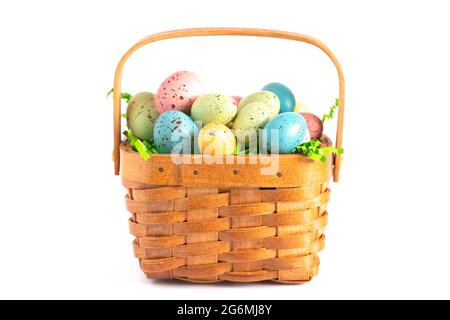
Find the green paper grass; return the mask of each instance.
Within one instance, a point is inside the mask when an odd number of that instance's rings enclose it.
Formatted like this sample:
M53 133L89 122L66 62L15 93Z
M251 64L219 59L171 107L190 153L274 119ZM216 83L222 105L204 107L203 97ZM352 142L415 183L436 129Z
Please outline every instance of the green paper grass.
M131 129L128 130L123 132L123 133L128 139L133 150L138 152L145 161L149 160L151 156L151 155L156 154L158 153L155 146L154 142L149 142L145 140L142 140L134 136L134 135L131 130Z
M124 92L125 93L121 93L121 99L123 99L127 104L131 100L133 96L131 94ZM114 90L115 89L111 89L107 94L107 100L112 93L113 95Z
M330 107L330 108L329 112L323 115L322 119L322 123L324 124L326 120L332 120L334 115L334 111L338 108L339 102L338 98L337 100L336 98L334 105Z
M330 153L343 154L343 148L337 148L329 146L330 147L325 147L321 148L321 140L311 140L311 141L301 144L294 149L291 153L296 154L300 154L308 156L312 160L324 162L326 161L325 155Z

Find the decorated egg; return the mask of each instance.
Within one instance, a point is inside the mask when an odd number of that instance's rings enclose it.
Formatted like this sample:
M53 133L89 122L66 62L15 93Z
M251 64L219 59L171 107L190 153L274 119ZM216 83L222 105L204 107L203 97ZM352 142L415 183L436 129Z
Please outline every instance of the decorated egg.
M247 129L232 129L235 136L239 145L251 148L251 149L255 149L258 147L258 143L259 131L260 129L249 128Z
M155 107L155 102L154 100L155 96L153 93L145 92L141 92L132 97L128 104L126 116L127 116L127 126L137 138L149 141L153 141L153 131L155 122L159 114Z
M191 72L187 71L179 71L170 76L160 85L155 98L156 107L159 113L162 113L171 110L176 110L181 111L190 115L191 107L196 98L202 94L203 94L203 85L198 76Z
M297 101L295 107L293 111L299 113L305 112L309 112L308 108L303 104Z
M321 143L321 147L328 147L333 145L331 138L330 138L326 135L322 135L322 137L320 139Z
M270 111L273 115L274 116L278 114L280 110L280 100L279 100L277 95L272 92L268 91L258 91L248 96L241 100L238 106L238 112L245 106L249 104L254 102L258 102L265 103Z
M264 125L274 117L272 108L271 110L266 103L260 102L252 102L242 107L240 111L237 115L233 123L233 131L236 136L239 143L246 146L257 143L258 133L259 129L264 127Z
M238 106L240 102L243 98L240 96L232 96L232 97L235 101Z
M154 130L154 141L159 153L191 153L194 136L198 133L198 129L190 117L182 112L175 110L164 112L159 116L155 123Z
M269 91L275 93L278 97L280 101L280 113L287 112L291 112L294 110L296 102L295 97L291 90L287 87L280 83L275 82L265 85L262 90Z
M264 127L266 123L274 117L273 112L266 103L260 102L253 102L244 106L237 115L235 119L233 124L233 128L238 129L246 129L251 128L255 129Z
M313 114L305 112L300 114L306 119L308 130L312 139L318 139L322 136L323 130L323 124L320 118Z
M306 121L301 114L293 112L286 112L278 115L265 125L263 135L263 145L272 152L286 153L290 153L294 148L302 143L307 141L308 131Z
M232 131L228 127L221 123L214 123L216 122L208 124L201 129L199 133L198 140L199 149L202 154L215 155L228 155L233 154L236 146L236 139Z
M201 122L203 126L210 123L218 123L227 124L232 121L236 114L237 110L237 106L235 100L231 97L219 94L209 94L200 96L196 99L192 106L191 113L191 118L195 121Z

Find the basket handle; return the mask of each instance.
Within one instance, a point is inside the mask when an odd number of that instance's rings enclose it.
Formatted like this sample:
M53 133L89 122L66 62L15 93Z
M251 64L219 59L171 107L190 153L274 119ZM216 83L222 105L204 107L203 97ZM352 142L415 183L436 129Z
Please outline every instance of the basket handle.
M143 39L137 43L125 53L118 65L115 73L113 98L114 102L114 150L113 155L115 166L115 174L119 176L120 168L120 157L121 129L121 82L124 65L130 56L136 51L142 47L153 42L167 39L198 36L251 36L277 38L292 40L308 43L321 49L333 62L337 70L339 82L339 97L338 122L335 145L338 149L342 146L345 94L345 85L343 71L336 57L326 45L320 41L312 37L306 35L289 32L263 29L229 28L197 28L195 29L184 29L165 32L151 35ZM333 173L334 181L338 183L341 163L341 155L336 155L334 163L334 169Z

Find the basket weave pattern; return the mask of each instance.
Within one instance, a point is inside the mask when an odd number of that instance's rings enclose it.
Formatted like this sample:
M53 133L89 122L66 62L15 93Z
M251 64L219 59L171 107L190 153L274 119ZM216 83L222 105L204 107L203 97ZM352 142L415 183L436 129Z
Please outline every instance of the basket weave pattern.
M270 280L285 282L298 282L307 281L317 274L319 265L318 252L324 248L324 238L323 231L327 223L328 214L326 210L330 192L326 182L319 183L315 178L310 185L302 185L291 187L245 187L250 183L241 180L242 187L218 187L174 185L159 185L131 182L125 179L123 184L127 187L126 204L132 216L129 222L131 232L136 238L133 243L135 256L139 259L142 271L150 278L174 278L196 282L214 282L224 280L242 282ZM133 170L138 162L146 166L146 172L167 173L171 178L180 166L171 165L168 159L146 163L133 153L123 148L125 177L134 175L128 169ZM217 184L232 185L239 182L239 172L245 170L237 165L229 168L225 165L209 165L193 170L194 176L201 176L202 170L208 168L218 171L218 175L225 176L227 171L232 174ZM327 170L327 164L317 164L300 156L295 157ZM168 180L154 175L152 179ZM282 177L274 177L280 180L279 185L283 185ZM281 162L281 173L285 164ZM256 178L255 184L262 183ZM209 181L209 185L214 185L214 181Z
M188 37L221 36L243 36L277 38L307 43L318 48L330 58L336 68L339 82L338 116L335 146L341 149L343 134L345 87L343 71L336 57L324 43L312 37L296 33L275 30L232 28L200 28L169 31L148 36L137 43L126 52L118 64L114 79L114 147L113 154L115 175L121 175L123 184L127 189L126 204L131 213L130 226L131 232L136 238L133 244L135 253L145 274L150 278L174 278L195 282L215 282L224 280L242 282L270 280L288 283L299 283L309 280L317 274L319 266L318 252L324 248L324 231L328 215L326 209L330 194L328 183L332 176L335 183L339 181L342 157L338 154L323 163L298 155L280 155L279 170L276 174L261 174L262 165L249 164L251 156L245 156L246 165L241 163L242 156L235 156L235 163L204 165L194 162L175 165L168 155L154 155L149 161L145 161L121 141L121 85L123 69L128 59L140 48L162 40Z

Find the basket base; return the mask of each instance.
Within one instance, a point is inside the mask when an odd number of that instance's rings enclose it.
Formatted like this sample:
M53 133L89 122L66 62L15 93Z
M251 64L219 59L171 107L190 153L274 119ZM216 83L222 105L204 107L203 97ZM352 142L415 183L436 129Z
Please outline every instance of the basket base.
M274 282L284 284L304 284L311 281L313 277L317 275L319 270L320 261L317 257L317 264L309 269L296 269L277 271L264 270L251 272L228 272L216 277L201 279L182 277L174 277L172 271L150 273L146 273L147 279L156 280L177 280L185 282L207 284L225 282L223 281L238 283L270 282ZM285 277L290 280L283 280L282 277Z
M320 163L291 154L280 158L278 174L273 176L258 176L250 180L258 171L253 164L235 164L228 166L219 164L199 165L174 165L167 155L154 156L151 161L143 161L137 153L122 148L124 174L123 181L128 193L125 197L127 208L131 213L130 230L135 237L133 244L135 256L139 259L142 271L151 279L173 279L197 283L236 282L245 283L267 281L291 284L301 284L309 281L318 274L319 264L318 254L324 247L324 230L327 224L328 214L326 210L330 195L328 186L331 170L331 161Z

